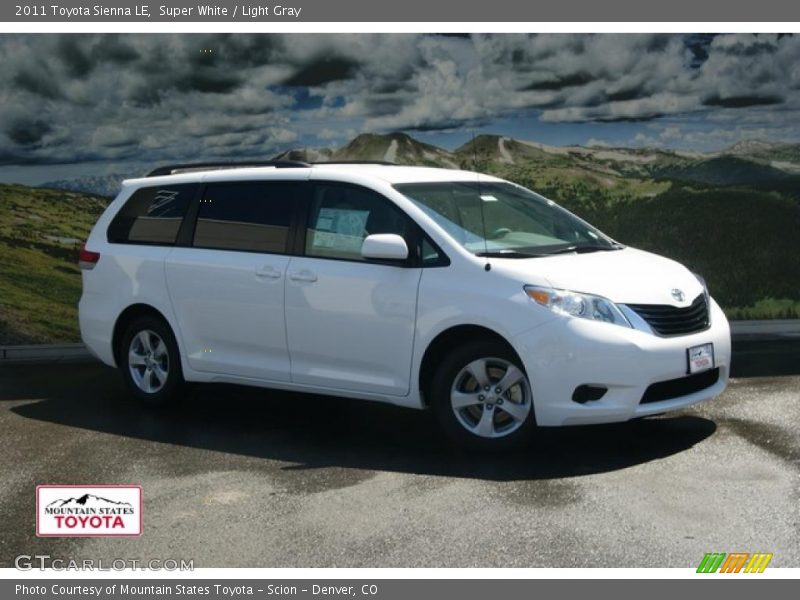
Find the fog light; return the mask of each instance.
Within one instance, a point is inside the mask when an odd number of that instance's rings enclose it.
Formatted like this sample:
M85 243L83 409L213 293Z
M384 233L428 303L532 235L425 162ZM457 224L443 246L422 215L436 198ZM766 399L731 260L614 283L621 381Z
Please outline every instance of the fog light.
M607 391L607 388L601 386L581 385L574 390L572 397L572 401L583 404L589 401L593 401L598 400L604 396Z

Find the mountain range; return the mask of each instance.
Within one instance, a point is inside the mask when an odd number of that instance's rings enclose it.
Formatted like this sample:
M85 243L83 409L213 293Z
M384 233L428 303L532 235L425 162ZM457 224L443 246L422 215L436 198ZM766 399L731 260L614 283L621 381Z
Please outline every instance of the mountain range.
M719 185L738 185L785 179L800 174L800 144L788 144L753 141L740 142L722 151L710 153L687 152L654 148L633 148L598 146L556 146L504 136L484 134L478 136L452 151L421 142L404 133L382 134L362 134L340 148L328 149L292 149L275 158L292 158L296 160L381 160L405 164L492 171L499 167L520 166L555 167L580 171L600 176L677 179Z
M655 148L634 148L599 146L556 146L499 135L481 134L452 151L422 142L404 133L361 134L343 146L332 148L300 148L288 149L271 158L276 160L329 161L347 161L370 160L448 168L460 168L495 173L508 173L524 168L533 169L541 174L557 175L556 171L567 180L581 179L608 188L622 186L622 180L629 179L675 180L721 186L775 184L782 187L800 182L800 144L776 143L753 140L739 142L721 151L710 153L688 152ZM61 189L112 197L118 192L121 180L141 173L114 173L103 175L45 182L38 187Z

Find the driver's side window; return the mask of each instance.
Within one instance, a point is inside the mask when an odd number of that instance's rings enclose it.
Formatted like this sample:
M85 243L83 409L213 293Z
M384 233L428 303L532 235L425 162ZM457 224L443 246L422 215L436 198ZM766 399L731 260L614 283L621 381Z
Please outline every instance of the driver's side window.
M310 209L306 233L305 252L307 256L356 260L363 260L361 256L361 248L364 238L368 235L382 233L394 233L407 238L409 227L408 217L398 208L387 199L370 190L354 186L334 184L320 184L315 187Z

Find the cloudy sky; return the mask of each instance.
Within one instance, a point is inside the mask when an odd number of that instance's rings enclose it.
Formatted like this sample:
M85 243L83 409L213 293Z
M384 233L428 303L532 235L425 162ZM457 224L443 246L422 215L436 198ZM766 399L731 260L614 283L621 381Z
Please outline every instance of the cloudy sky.
M423 141L454 149L476 132L498 133L554 144L606 144L614 146L650 146L707 151L723 148L743 139L800 142L800 37L769 35L642 35L638 34L554 35L306 34L207 35L203 34L111 35L0 35L0 180L30 183L110 172L136 173L157 163L224 158L265 158L290 147L338 146L361 132L405 131Z

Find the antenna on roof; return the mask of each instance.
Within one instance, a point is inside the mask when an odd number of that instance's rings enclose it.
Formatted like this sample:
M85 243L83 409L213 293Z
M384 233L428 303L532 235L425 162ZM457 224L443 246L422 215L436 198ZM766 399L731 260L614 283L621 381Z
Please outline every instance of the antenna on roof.
M472 139L473 161L473 167L476 173L477 182L478 200L480 212L482 232L484 247L484 256L486 260L484 268L487 272L491 270L491 263L489 262L488 249L488 245L484 207L484 203L481 185L480 175L477 164L477 153L476 138L474 130L471 131Z

